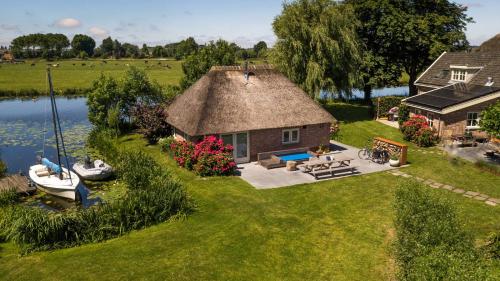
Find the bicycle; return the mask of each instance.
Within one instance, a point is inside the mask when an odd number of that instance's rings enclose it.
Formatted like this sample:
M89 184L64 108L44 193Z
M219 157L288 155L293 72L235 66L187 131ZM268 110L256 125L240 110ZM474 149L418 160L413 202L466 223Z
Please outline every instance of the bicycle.
M389 161L390 155L389 151L385 148L377 147L373 148L372 146L372 142L369 141L365 147L361 149L358 153L358 157L363 160L370 160L375 163L382 164L383 164Z

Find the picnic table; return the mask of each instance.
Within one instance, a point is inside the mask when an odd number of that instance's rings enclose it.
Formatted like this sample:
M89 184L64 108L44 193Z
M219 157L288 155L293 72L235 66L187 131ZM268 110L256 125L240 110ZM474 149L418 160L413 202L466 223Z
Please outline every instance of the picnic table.
M324 159L313 159L306 162L299 167L304 173L308 173L312 175L317 179L319 175L327 174L331 174L333 177L335 173L341 171L350 170L352 173L356 167L350 165L352 160L355 158L348 157L343 155L340 155L330 160Z

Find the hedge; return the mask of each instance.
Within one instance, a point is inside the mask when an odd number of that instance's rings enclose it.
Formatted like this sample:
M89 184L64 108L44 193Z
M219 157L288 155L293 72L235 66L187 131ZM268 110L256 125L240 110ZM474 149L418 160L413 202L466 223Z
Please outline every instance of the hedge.
M375 112L378 112L380 118L381 117L387 117L388 115L389 110L394 107L399 107L402 99L406 98L406 96L383 96L385 97L381 97L373 98L372 100L375 107Z

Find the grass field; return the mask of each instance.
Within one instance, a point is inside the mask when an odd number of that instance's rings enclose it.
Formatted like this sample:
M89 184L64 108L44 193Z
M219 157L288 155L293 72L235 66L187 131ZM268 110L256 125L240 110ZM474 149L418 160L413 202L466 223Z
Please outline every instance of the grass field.
M394 276L394 263L391 257L390 244L393 238L393 194L398 178L387 173L378 173L271 190L256 190L238 177L201 178L188 171L177 168L173 160L160 152L158 146L148 146L142 138L136 135L121 137L121 144L130 149L140 149L152 155L159 163L170 168L186 186L189 193L198 206L196 211L185 220L165 223L102 243L86 245L76 248L30 254L19 258L16 247L10 243L0 244L0 280L122 280L126 279L155 280L392 280ZM410 145L409 159L412 164L403 171L413 174L428 174L431 178L459 186L468 185L492 193L498 185L498 177L482 171L467 163L452 167L446 156L440 154L428 155ZM428 188L431 193L448 198L454 203L466 228L477 235L479 245L491 231L500 231L500 209L450 192ZM368 136L382 135L397 140L402 140L399 131L374 121L353 121L342 124L342 142L360 147ZM346 113L346 120L358 118ZM500 278L500 272L496 266L495 276Z
M54 89L59 90L77 88L89 88L92 82L102 73L113 76L118 78L123 76L126 70L131 66L135 66L146 71L150 78L157 81L162 85L173 84L177 84L183 75L181 67L181 61L169 60L158 60L148 59L146 64L144 60L124 60L104 60L67 60L52 62L48 62L43 60L37 61L27 61L23 64L0 64L0 91L15 91L35 89L42 92L47 90L47 86L46 72L47 64L59 64L59 67L51 67L53 79Z

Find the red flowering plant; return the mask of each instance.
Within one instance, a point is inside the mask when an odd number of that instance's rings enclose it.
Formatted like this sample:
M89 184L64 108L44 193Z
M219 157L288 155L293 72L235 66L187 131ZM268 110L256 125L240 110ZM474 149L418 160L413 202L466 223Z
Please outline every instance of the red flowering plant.
M195 146L194 152L194 156L196 160L196 163L193 168L196 173L202 176L216 176L229 175L233 174L236 168L236 164L233 158L233 147L230 145L224 145L223 141L214 136L207 136Z
M423 146L425 147L434 145L435 141L437 140L435 136L435 132L433 128L428 125L426 117L421 115L415 115L401 125L401 130L403 134L405 140L413 142L419 146Z
M233 158L233 147L230 145L224 145L223 141L213 136L207 136L200 142L195 145L191 142L183 141L174 141L170 146L174 159L178 165L189 170L193 170L198 174L202 176L218 176L235 174L236 164Z
M195 147L193 143L185 141L173 141L170 145L170 149L173 155L174 159L180 167L183 167L189 170L192 170L195 163L196 163L196 159L194 155Z

